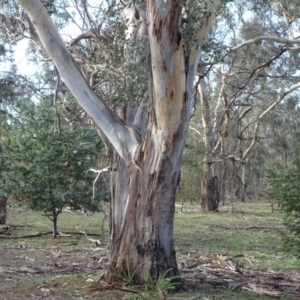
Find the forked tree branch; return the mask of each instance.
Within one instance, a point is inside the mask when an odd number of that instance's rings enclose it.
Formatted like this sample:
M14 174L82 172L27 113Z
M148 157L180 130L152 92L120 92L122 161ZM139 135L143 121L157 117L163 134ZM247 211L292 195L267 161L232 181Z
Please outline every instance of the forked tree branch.
M74 61L71 55L49 16L45 8L39 0L18 0L27 12L35 28L43 46L50 58L52 59L65 83L79 103L95 122L120 156L130 163L138 147L140 142L137 137L136 130L125 125L105 104L102 99L99 98L88 84L86 80Z

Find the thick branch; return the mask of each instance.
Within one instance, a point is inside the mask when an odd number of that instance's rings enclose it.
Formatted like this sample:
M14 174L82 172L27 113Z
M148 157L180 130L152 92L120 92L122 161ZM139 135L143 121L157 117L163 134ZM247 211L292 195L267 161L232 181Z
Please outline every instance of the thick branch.
M93 37L94 35L94 34L91 30L89 31L88 31L80 35L76 38L72 40L68 43L69 46L73 46L75 45L83 39L88 39Z
M46 10L39 0L18 0L27 12L38 34L42 44L49 56L53 61L67 86L79 103L95 122L114 147L119 155L130 162L139 144L134 129L124 125L121 121L105 104L94 92L90 87L74 61L61 37L55 27Z

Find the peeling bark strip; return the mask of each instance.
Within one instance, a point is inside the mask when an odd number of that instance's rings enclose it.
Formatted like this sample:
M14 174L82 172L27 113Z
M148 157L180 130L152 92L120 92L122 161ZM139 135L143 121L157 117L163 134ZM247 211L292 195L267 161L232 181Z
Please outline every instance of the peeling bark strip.
M153 94L155 113L155 118L157 121L157 133L160 138L160 144L170 141L179 127L181 122L185 122L182 118L183 116L185 120L189 118L189 109L187 109L185 101L186 81L186 72L184 56L184 51L182 43L178 44L178 36L181 35L179 21L182 8L177 1L160 1L152 0L148 2L149 8L149 35L152 63L153 89Z

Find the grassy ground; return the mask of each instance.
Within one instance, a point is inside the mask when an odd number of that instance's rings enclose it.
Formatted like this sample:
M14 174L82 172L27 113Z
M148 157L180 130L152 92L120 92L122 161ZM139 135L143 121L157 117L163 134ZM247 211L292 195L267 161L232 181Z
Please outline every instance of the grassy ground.
M220 206L220 213L203 214L198 206L184 208L182 213L176 214L175 229L175 242L180 253L185 253L193 249L205 253L214 253L232 256L244 255L248 257L254 267L265 268L270 268L276 270L300 270L300 261L294 257L282 252L281 235L281 224L283 213L279 211L272 213L269 203L262 203L236 203L232 206ZM227 227L236 229L223 229Z
M296 258L282 252L280 237L282 230L281 226L282 212L272 213L268 203L235 203L229 206L221 206L219 213L201 214L199 205L184 206L182 214L180 207L176 207L175 226L175 243L179 263L188 288L186 292L169 296L164 299L208 299L212 300L227 299L270 299L272 289L270 281L279 276L286 278L300 277L299 271L300 263ZM38 237L23 238L19 236L49 232L52 228L52 223L39 212L28 211L14 206L8 213L9 235L0 234L0 299L149 299L156 299L158 294L143 294L144 298L120 289L112 289L108 286L99 288L99 282L109 263L105 246L108 239L108 220L103 220L104 214L93 214L89 216L78 213L65 213L59 217L59 230L70 235L53 240L51 234ZM97 247L83 236L76 233L76 227L84 228L85 232L92 238L101 240L103 247ZM245 286L238 277L239 273L243 276L257 277L255 282L259 282L260 289L253 285ZM277 299L300 299L291 297L288 292L284 295L277 295ZM268 283L269 296L259 294ZM299 285L294 284L290 287L295 290L299 290Z

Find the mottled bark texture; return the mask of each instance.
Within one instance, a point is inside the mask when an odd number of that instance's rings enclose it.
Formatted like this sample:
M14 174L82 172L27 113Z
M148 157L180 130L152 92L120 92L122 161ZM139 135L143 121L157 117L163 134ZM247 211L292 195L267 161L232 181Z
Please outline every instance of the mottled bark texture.
M149 132L134 163L129 166L125 165L122 160L116 161L117 169L113 167L112 173L111 234L111 245L112 263L110 272L112 281L119 280L123 277L133 276L134 283L143 284L149 276L154 281L165 275L174 277L179 275L177 267L174 247L173 236L175 193L179 175L180 167L177 159L170 159L175 155L182 155L182 145L178 146L171 141L166 147L165 153L158 156L158 151Z

